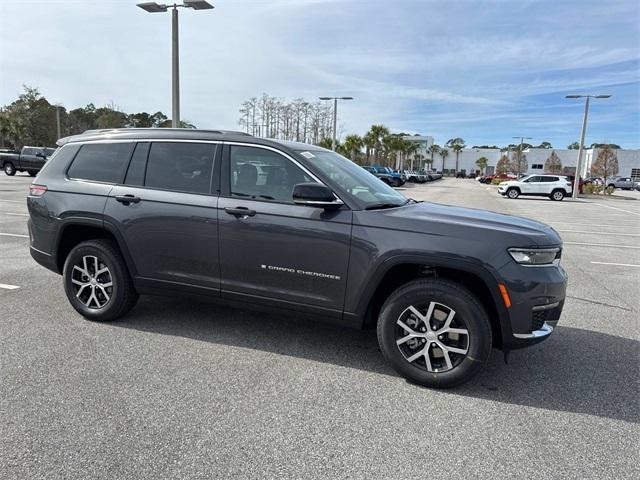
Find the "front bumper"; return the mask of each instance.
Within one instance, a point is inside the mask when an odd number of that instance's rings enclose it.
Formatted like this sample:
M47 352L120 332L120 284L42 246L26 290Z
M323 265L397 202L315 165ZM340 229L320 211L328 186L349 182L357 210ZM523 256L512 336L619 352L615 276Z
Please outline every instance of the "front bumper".
M503 334L503 347L507 349L516 349L536 344L546 339L553 333L561 316L566 296L567 275L563 268L559 265L544 267L527 267L511 262L503 267L500 271L511 300L511 306L508 310L510 322Z

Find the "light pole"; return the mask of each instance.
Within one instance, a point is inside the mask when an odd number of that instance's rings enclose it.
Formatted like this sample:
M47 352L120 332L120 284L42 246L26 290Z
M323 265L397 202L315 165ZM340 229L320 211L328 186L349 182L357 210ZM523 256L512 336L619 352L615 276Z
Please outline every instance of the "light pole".
M606 99L611 97L611 95L608 94L604 95L566 95L565 98L572 99L586 98L584 114L578 156L574 181L572 194L572 198L578 198L579 190L579 183L582 165L582 159L584 147L584 142L587 125L588 111L591 98L600 99Z
M522 158L523 142L526 139L532 139L532 137L526 137L520 136L522 137L511 137L514 139L520 139L520 144L518 154L518 177L520 176L522 163L521 158Z
M320 100L334 100L333 117L333 129L332 146L332 150L335 151L337 146L336 138L337 132L337 106L338 100L353 100L353 97L349 97L345 96L346 97L319 97Z
M57 139L61 139L61 132L60 113L60 103L55 103L56 109L56 113L57 133Z
M172 7L172 128L180 128L180 104L179 81L179 46L178 23L178 8L191 8L195 10L200 10L213 9L214 7L205 0L183 0L182 4L165 5L154 2L137 3L138 7L150 13L158 13L165 12Z

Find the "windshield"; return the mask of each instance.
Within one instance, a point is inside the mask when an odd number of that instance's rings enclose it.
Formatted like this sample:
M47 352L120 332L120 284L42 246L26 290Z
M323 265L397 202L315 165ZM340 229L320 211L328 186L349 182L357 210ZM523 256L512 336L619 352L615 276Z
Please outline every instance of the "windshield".
M407 203L408 199L363 168L335 152L320 150L306 151L298 150L299 153L340 187L349 194L355 197L368 208L378 205L399 206Z

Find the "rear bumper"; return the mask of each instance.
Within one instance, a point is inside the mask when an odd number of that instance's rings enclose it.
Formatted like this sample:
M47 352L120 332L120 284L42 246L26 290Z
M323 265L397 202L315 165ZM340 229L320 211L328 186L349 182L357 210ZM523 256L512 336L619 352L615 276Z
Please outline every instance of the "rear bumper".
M58 268L56 260L54 256L36 249L32 245L30 248L30 253L33 259L38 263L48 269L54 272L59 274L61 273Z

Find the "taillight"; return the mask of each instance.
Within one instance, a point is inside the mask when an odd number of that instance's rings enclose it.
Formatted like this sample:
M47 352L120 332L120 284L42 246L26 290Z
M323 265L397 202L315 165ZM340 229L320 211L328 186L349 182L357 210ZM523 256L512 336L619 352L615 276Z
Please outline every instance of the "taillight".
M43 195L47 190L47 186L43 185L33 184L29 186L29 195L39 197Z

